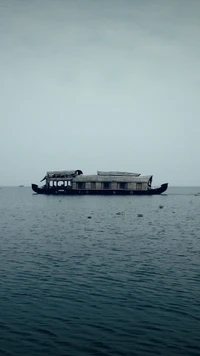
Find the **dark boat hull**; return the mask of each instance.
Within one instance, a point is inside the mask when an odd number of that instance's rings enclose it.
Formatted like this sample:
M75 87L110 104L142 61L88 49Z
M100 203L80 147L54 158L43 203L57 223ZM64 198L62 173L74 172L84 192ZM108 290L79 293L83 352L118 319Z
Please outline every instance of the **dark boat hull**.
M100 190L72 189L64 189L53 187L48 189L45 187L40 188L37 184L32 184L32 189L35 193L39 194L54 195L158 195L166 191L168 187L168 183L164 183L166 184L162 184L159 188L152 188L145 191L140 190L136 190L130 191L132 190L103 190L105 189Z

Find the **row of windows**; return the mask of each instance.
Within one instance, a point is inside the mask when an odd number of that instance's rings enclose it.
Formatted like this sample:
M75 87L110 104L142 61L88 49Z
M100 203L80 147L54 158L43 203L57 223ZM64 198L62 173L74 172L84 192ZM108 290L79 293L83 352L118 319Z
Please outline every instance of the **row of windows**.
M127 189L128 187L128 183L122 182L120 182L118 188L121 189ZM102 188L105 189L110 189L111 187L111 183L109 182L106 182L102 183ZM80 182L78 183L77 184L77 188L80 189L85 189L85 184L84 182ZM142 188L142 183L137 183L136 185L136 189L139 190L143 189ZM91 189L96 189L96 182L92 182L91 185Z
M62 188L63 187L72 188L72 181L59 181L57 182L51 181L49 185L51 186L49 187L58 187ZM107 189L111 189L111 182L102 182L101 188L106 190ZM128 183L124 182L119 182L118 185L118 189L128 189ZM86 183L84 182L79 182L76 184L76 188L79 189L86 189ZM136 183L136 189L138 190L142 190L142 183ZM97 188L96 183L97 182L91 182L91 189L94 190Z
M57 187L55 186L62 187L71 187L72 185L72 181L50 181L49 185L51 186L49 187Z

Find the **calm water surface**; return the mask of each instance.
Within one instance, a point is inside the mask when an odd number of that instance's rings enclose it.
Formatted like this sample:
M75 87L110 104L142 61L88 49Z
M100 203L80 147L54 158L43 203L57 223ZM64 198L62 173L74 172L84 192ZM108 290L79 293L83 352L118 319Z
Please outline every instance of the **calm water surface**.
M78 196L70 197L33 195L30 188L1 188L0 193L0 356L31 355L67 356L84 355L200 355L200 196L194 194L200 192L200 188L170 188L166 195L147 197L120 197Z

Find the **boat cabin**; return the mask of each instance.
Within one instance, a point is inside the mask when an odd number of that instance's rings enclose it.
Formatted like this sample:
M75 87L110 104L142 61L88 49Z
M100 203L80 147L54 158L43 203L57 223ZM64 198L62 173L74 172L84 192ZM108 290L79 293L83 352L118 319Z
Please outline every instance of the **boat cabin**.
M80 175L84 173L80 170L72 170L70 171L49 171L47 172L45 177L41 180L41 182L45 180L46 180L46 183L44 187L45 187L48 189L53 188L57 188L58 190L67 189L71 189L72 187L72 183L73 179Z
M78 190L135 190L146 190L151 188L152 179L152 175L142 176L138 173L122 172L107 172L97 171L97 175L83 175L83 172L80 170L74 170L70 171L49 171L43 179L42 181L46 180L45 187L48 189L55 188L58 190L65 190L69 189Z

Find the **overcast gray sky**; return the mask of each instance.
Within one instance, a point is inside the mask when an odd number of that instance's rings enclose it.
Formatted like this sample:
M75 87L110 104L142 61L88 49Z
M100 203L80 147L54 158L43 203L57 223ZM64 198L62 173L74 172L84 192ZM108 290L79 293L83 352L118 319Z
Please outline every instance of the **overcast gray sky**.
M122 170L154 175L154 184L158 185L166 181L171 185L200 185L200 98L200 0L28 0L0 0L0 139L0 185L12 185L38 183L47 170L82 169L85 174L94 173L98 170Z

